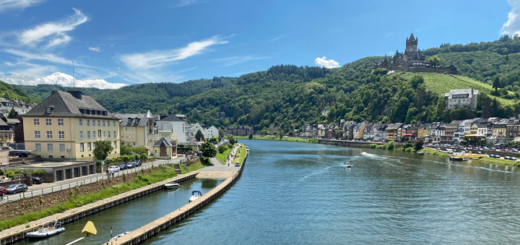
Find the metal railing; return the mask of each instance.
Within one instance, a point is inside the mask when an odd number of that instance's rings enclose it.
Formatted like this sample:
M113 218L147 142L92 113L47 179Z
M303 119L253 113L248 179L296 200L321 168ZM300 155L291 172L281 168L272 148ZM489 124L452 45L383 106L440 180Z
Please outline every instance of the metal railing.
M108 177L108 174L103 173L101 176L83 179L72 182L65 184L58 185L38 190L33 190L15 194L5 195L3 197L0 201L1 204L5 203L17 201L23 198L29 198L52 193L60 191L65 190L79 186L93 183L97 182L101 180L105 180L113 177ZM138 172L142 170L148 169L152 167L156 167L160 165L167 164L172 164L178 161L172 160L169 161L153 162L150 164L143 165L139 167L119 171L114 173L114 177L122 176L124 174L129 174Z

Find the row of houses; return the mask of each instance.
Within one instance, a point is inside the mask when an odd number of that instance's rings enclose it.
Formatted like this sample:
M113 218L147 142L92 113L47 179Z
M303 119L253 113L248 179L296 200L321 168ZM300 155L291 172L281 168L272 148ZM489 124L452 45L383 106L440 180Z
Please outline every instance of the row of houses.
M19 100L13 99L8 100L8 99L0 97L0 114L4 115L6 118L12 109L14 109L17 114L22 115L28 112L33 108L37 105L36 104Z
M339 137L343 139L350 140L392 141L397 141L422 139L426 142L437 143L459 143L464 140L473 141L481 140L485 139L489 143L503 143L511 141L520 141L520 120L515 118L505 119L493 117L488 119L478 118L463 120L455 120L449 123L438 122L420 124L410 124L396 123L386 124L381 122L377 123L365 122L341 121L339 125L333 124L318 124L312 125L308 124L303 126L301 134L302 137L326 138L332 138Z

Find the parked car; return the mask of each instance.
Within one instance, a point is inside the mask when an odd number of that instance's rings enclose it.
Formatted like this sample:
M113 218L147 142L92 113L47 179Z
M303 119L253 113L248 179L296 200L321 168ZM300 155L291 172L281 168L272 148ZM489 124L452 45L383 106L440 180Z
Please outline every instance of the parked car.
M7 194L7 191L5 187L1 186L0 187L0 195L4 195Z
M124 163L120 165L119 168L120 170L124 170L128 168L127 165L128 164L124 164Z
M511 149L511 152L519 152L519 150L515 148Z
M12 184L6 189L8 194L13 194L21 192L24 192L28 190L28 189L27 185L23 184Z
M137 160L135 163L135 167L139 167L143 165L142 164L141 160Z
M504 156L505 161L506 160L510 160L511 158L508 156Z
M517 161L517 158L515 157L511 157L510 160Z
M494 155L494 158L500 158L500 156L498 155Z
M135 166L135 162L130 162L126 164L128 169L134 168Z
M480 151L475 152L478 154L482 154L482 152Z
M120 167L118 166L113 165L115 166L110 166L108 169L108 171L118 172L120 169Z
M482 148L485 150L489 150L489 148L485 146Z
M494 158L494 154L489 154L488 157L493 158Z
M42 184L43 182L43 180L41 178L37 177L32 177L32 180L33 184Z

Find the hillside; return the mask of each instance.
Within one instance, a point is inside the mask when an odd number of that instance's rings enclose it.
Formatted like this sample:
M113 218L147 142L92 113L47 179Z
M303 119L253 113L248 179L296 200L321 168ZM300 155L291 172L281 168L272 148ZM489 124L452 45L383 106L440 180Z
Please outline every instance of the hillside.
M455 75L448 75L436 73L421 73L420 75L424 78L424 82L428 90L433 92L441 96L450 91L456 89L462 89L473 88L481 93L483 92L487 94L491 99L496 99L502 103L506 105L511 105L516 101L509 99L502 98L500 97L491 95L492 90L493 92L492 86L481 82L479 82L467 77ZM392 76L398 76L405 79L411 80L415 73L400 73ZM509 92L510 94L514 96L514 92Z
M14 99L21 100L27 102L39 103L41 99L30 96L16 87L7 83L0 81L0 97L8 99Z

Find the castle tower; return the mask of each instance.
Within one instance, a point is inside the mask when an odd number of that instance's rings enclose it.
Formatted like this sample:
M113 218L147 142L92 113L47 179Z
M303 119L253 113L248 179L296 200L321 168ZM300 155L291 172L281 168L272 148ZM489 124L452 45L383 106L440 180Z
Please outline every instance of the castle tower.
M406 44L405 55L405 59L414 59L415 55L416 57L418 46L418 38L415 38L413 34L413 32L408 39L407 37Z

